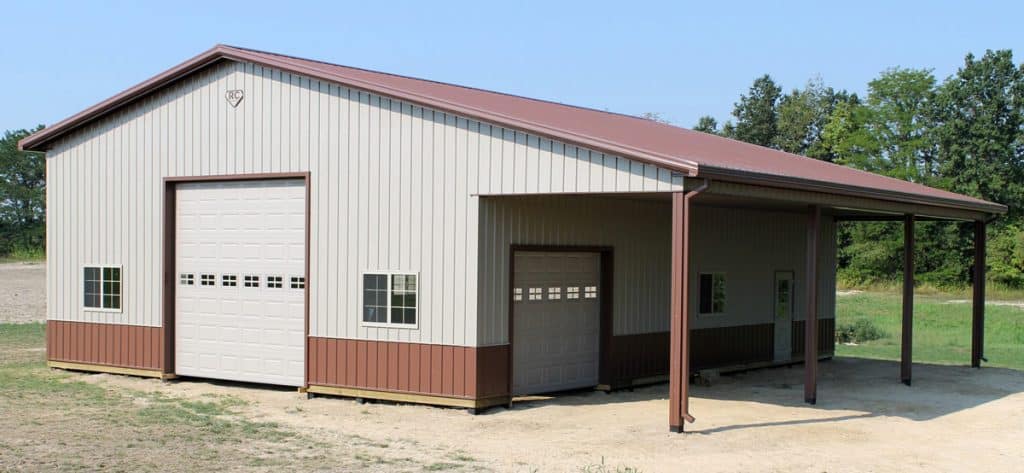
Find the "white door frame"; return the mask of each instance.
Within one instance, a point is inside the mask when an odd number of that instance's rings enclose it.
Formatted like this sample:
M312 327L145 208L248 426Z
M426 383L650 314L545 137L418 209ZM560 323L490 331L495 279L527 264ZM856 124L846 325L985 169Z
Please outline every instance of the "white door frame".
M774 346L773 361L777 363L790 361L792 357L792 327L794 312L795 272L791 270L775 270L771 294L771 310L774 327ZM788 307L784 307L785 313L779 313L784 306L780 306L779 295L780 281L788 281Z

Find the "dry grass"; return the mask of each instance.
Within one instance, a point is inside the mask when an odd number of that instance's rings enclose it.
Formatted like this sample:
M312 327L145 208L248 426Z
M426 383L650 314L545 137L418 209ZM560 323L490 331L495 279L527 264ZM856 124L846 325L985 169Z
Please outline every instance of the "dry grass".
M193 398L170 395L161 391L138 390L96 381L91 376L47 369L43 362L43 324L0 324L0 433L0 471L16 470L195 471L275 471L288 470L411 471L466 470L474 461L469 457L444 457L435 462L395 455L389 444L352 434L341 442L328 443L314 435L277 422L254 419L248 401L229 395L206 393Z

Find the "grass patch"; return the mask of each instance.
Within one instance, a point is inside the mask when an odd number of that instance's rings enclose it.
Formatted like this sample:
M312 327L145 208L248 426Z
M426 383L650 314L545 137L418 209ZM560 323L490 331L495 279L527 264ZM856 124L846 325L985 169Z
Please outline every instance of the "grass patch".
M0 256L0 263L19 262L40 262L45 261L45 252L44 248L27 248L19 247L14 249L7 255Z
M916 293L914 308L914 362L963 365L970 363L971 321L972 304L950 302L966 298L959 294ZM893 360L898 360L900 355L902 312L902 298L895 290L865 292L837 297L837 327L869 323L881 332L879 339L857 342L856 346L840 344L836 346L836 355ZM1024 370L1024 308L988 304L986 308L985 339L985 356L989 360L986 365Z
M39 323L24 324L0 324L0 433L0 471L19 470L56 470L169 471L236 470L241 466L258 471L356 469L363 462L344 454L346 450L303 435L276 423L251 419L242 410L248 403L233 396L208 394L192 398L184 398L153 391L136 390L100 381L79 374L47 368L45 364L45 326Z
M619 466L612 466L605 463L605 460L602 456L600 463L588 465L580 468L580 473L641 473L642 470L635 467L618 465Z

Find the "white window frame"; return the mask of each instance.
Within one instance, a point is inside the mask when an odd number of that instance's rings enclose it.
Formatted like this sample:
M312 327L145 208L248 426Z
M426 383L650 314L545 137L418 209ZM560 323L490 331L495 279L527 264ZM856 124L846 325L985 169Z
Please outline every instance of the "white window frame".
M728 310L728 281L729 279L727 271L713 270L698 271L696 281L697 285L696 292L697 296L696 305L696 313L698 318L709 318L722 317L726 315ZM712 300L711 302L712 310L714 310L714 276L721 275L725 286L723 298L723 312L715 312L701 313L700 308L700 282L701 276L706 274L712 276Z
M359 315L360 325L366 327L385 328L406 329L413 330L418 329L422 316L420 301L420 296L421 278L419 272L384 270L365 270L361 272L358 284L360 297ZM416 305L414 308L416 312L416 320L414 324L396 323L390 322L391 318L392 303L392 278L396 275L415 276L417 280L415 293ZM387 310L386 314L388 322L368 322L363 320L365 305L365 292L364 283L366 275L387 275Z
M80 294L79 301L84 312L117 313L123 313L123 309L125 304L125 274L122 265L102 264L85 264L81 266L79 274L82 278L79 287L83 290ZM120 279L119 282L121 290L119 297L120 301L119 308L106 308L102 307L104 294L103 289L103 269L113 269L115 268L119 270ZM85 293L85 279L84 271L88 268L98 268L100 271L100 303L101 307L90 307L85 305L84 297Z

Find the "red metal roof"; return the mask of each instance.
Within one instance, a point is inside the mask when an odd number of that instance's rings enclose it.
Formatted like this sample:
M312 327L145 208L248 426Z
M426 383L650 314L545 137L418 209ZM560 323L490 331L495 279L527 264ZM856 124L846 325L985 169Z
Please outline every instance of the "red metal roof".
M91 120L199 68L223 58L255 63L342 84L565 141L684 172L688 175L826 192L981 211L1004 214L1006 207L979 199L746 143L631 116L472 88L235 47L218 45L210 50L118 95L22 140L23 149L43 150L54 139Z

